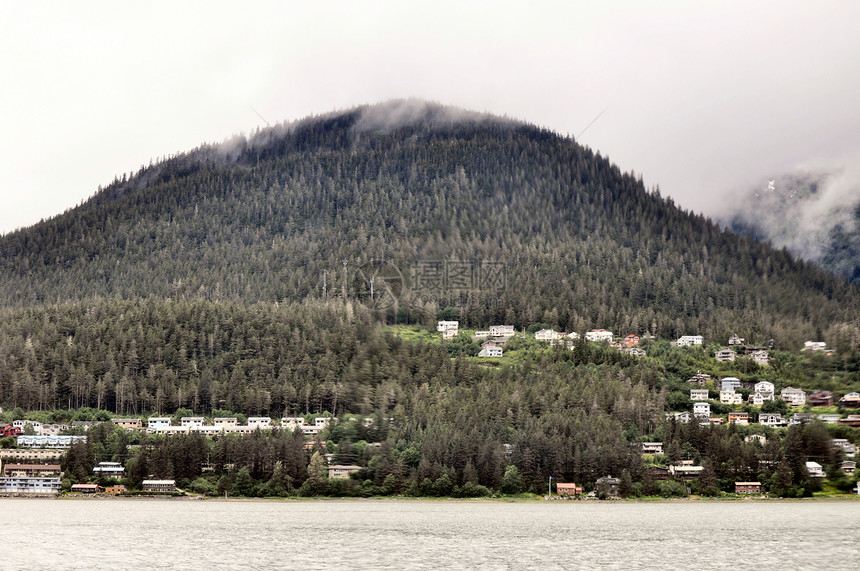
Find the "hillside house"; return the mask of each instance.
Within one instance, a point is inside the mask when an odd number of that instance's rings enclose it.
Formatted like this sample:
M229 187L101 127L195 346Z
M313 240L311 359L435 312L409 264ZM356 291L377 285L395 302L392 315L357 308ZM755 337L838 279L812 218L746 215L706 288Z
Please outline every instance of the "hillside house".
M709 389L690 389L690 399L695 401L696 400L709 400Z
M331 479L338 478L343 479L347 479L354 473L359 471L362 467L355 465L333 465L328 468L328 477Z
M769 355L767 351L759 350L754 352L750 354L750 358L759 366L769 366Z
M737 405L741 405L743 402L741 394L736 392L733 390L720 390L720 401L722 404Z
M22 435L17 437L17 444L18 448L39 448L66 449L71 447L72 443L79 442L86 442L87 436L68 435L52 436L30 435Z
M704 386L707 382L711 380L711 376L706 374L701 374L703 373L699 372L695 375L686 381L691 384L696 384L700 386Z
M513 325L498 325L494 326L490 326L489 333L491 337L513 337L515 334L515 330Z
M844 407L855 408L860 407L860 393L856 392L852 392L847 394L846 394L839 400L839 404Z
M749 425L749 414L746 412L728 412L728 424Z
M258 428L262 430L266 430L271 429L271 417L249 417L247 423L248 426L252 428Z
M689 412L681 412L671 413L667 413L666 420L673 420L678 423L687 424L692 421L692 414Z
M503 349L500 347L492 345L487 345L485 344L482 348L480 352L478 353L478 357L488 357L497 358L503 356Z
M238 419L235 417L218 417L213 419L213 425L222 427L233 426L238 426Z
M170 417L150 417L147 421L147 428L150 430L171 426L171 422L172 422Z
M482 339L489 338L490 334L490 331L486 330L481 330L483 331L476 331L473 336L476 339Z
M744 338L740 338L738 335L733 333L731 337L729 339L727 344L730 346L743 345L745 341L745 339Z
M100 475L111 478L123 478L125 475L125 469L121 463L117 462L99 462L98 466L93 467L93 472L96 476Z
M196 426L204 426L204 417L182 417L180 420L180 426L183 427L188 428Z
M790 420L790 424L794 425L801 424L806 424L814 420L814 413L794 413Z
M835 414L826 413L817 415L817 419L823 423L832 424L836 424L840 418L840 414Z
M437 321L437 332L441 332L443 333L447 331L453 330L456 334L459 328L459 321Z
M806 403L806 394L804 390L787 387L781 391L780 396L785 402L792 406L804 406Z
M856 454L856 446L852 443L845 439L833 439L832 442L833 446L838 450L842 451L846 457L853 458Z
M698 418L708 418L710 415L710 403L704 402L694 402L693 405L693 415Z
M639 345L640 341L640 336L633 334L629 334L624 338L623 343L625 347L631 347Z
M735 361L737 355L736 352L730 349L723 349L718 351L714 354L716 361L721 362L731 362Z
M681 463L681 464L669 466L669 473L677 479L681 479L685 480L696 479L700 476L703 470L703 466L696 466L691 464Z
M733 377L725 377L721 379L721 390L733 390L737 389L741 387L741 382L739 378Z
M816 462L812 461L807 461L805 464L806 469L810 477L815 478L824 478L826 475L824 471L822 466Z
M860 415L848 415L845 419L840 418L837 422L837 424L840 425L856 427L860 427ZM19 441L23 437L18 437Z
M832 400L832 393L829 391L815 391L808 396L807 401L811 406L831 406L833 401Z
M756 441L763 445L766 444L767 440L765 436L761 434L752 434L745 437L744 441L749 443L750 442Z
M623 349L623 352L630 355L639 357L646 356L646 351L639 347L630 347Z
M23 433L27 431L29 426L32 430L34 435L42 435L42 423L32 420L24 420L20 419L12 421L12 426L15 428L19 428Z
M52 478L61 476L61 466L56 464L15 464L11 463L3 466L3 476L8 477L30 478L31 477L50 477Z
M663 454L663 442L643 442L641 445L642 450L641 450L643 454Z
M649 477L654 480L667 480L670 476L668 468L660 466L655 466L651 465L644 468L644 473Z
M561 336L558 332L551 329L543 329L535 333L535 339L539 341L553 341L560 338Z
M585 337L586 341L595 342L599 342L604 341L611 342L613 338L613 332L602 329L594 329L586 332Z
M826 342L810 341L806 341L802 350L806 351L821 352L826 350Z
M127 430L139 430L143 428L142 419L138 418L114 418L110 420L114 425L119 426Z
M703 336L699 335L684 335L679 338L676 342L676 346L686 346L703 345Z
M784 419L780 413L761 413L758 420L761 425L765 426L769 426L773 428L780 428L788 426L788 423L786 419Z
M775 390L774 384L770 382L766 381L762 381L755 384L753 389L755 393L760 393L764 396L766 400L773 400L773 397Z
M846 460L840 463L840 469L847 475L852 475L855 473L856 465L855 461Z

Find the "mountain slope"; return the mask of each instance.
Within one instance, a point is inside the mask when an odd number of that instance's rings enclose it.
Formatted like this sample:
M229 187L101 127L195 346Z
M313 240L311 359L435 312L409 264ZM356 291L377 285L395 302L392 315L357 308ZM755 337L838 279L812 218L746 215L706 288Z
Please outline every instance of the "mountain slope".
M753 339L776 338L789 345L844 323L856 325L858 290L791 255L721 229L704 218L677 209L670 200L648 192L640 181L574 141L526 124L415 102L393 102L300 121L180 155L114 182L83 205L47 221L0 238L0 290L7 306L96 297L178 297L247 302L309 299L327 296L367 297L365 270L393 269L402 280L389 320L435 319L439 306L453 305L465 323L509 322L519 326L541 321L567 331L599 327L672 336L695 331L720 338L733 331ZM483 264L502 269L504 280L461 282L457 288L418 287L438 261L472 261L478 274Z

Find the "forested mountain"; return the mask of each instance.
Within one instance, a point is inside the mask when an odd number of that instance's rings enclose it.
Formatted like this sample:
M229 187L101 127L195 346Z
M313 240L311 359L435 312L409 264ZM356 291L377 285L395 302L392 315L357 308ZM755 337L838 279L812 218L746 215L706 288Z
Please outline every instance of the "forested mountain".
M856 289L787 253L720 229L705 218L676 208L672 201L646 189L640 180L570 139L530 125L417 102L396 102L298 121L175 156L116 180L82 205L52 219L0 237L0 288L3 304L17 306L95 298L172 298L249 303L317 299L325 297L367 297L367 282L354 279L383 264L404 279L396 294L401 303L387 318L408 321L435 318L440 305L463 305L458 315L465 325L548 323L566 331L598 327L670 337L692 332L721 337L733 330L749 338L772 339L791 347L834 327L856 326L858 297ZM443 288L427 285L426 268L443 261L474 261L473 279ZM483 282L478 278L483 263L502 268L504 281Z

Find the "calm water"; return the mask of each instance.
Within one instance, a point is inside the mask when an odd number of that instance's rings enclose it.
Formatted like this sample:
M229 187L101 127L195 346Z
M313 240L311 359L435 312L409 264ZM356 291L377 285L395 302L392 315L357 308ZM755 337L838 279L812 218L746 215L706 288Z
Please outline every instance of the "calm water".
M678 569L710 568L791 569L857 569L860 563L860 502L712 503L643 504L620 502L483 503L351 501L287 502L36 500L4 499L0 501L0 569L183 569L238 568L506 569L645 568Z

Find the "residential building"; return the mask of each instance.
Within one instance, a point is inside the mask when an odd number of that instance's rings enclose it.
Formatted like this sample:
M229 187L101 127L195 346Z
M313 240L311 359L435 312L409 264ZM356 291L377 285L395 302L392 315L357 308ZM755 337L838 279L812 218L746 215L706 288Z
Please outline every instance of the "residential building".
M128 430L138 430L143 428L142 419L138 418L114 418L110 420L114 425L119 426Z
M7 477L61 477L61 466L54 464L20 464L11 463L3 465L3 475Z
M843 419L840 418L837 422L837 424L842 425L856 427L860 427L860 415L849 415Z
M847 475L852 475L855 473L856 463L855 461L846 460L840 463L840 469Z
M61 479L58 477L0 477L0 494L21 495L34 495L39 496L56 495L60 492L61 486Z
M141 484L141 490L149 492L172 492L176 491L175 480L143 480Z
M689 424L692 420L692 414L689 412L678 412L674 413L667 413L666 418L668 420L674 419L676 423Z
M22 433L26 432L28 424L32 430L34 435L42 435L42 423L36 421L19 419L12 422L13 427L21 429Z
M725 377L721 379L721 390L733 390L737 389L741 387L741 382L739 378L733 377Z
M826 413L817 415L818 420L824 423L832 424L836 424L840 418L840 414L833 414Z
M451 330L457 332L459 327L459 321L437 321L437 332L443 332Z
M731 362L735 361L736 357L736 352L730 349L723 349L718 351L714 353L715 359L719 362Z
M586 341L595 342L599 342L604 341L611 342L613 338L613 332L602 329L594 329L586 332L585 337Z
M808 396L807 401L811 406L831 406L833 401L832 400L832 393L829 391L815 391Z
M833 439L832 443L834 447L842 451L846 457L853 458L856 454L856 446L852 443L845 439Z
M776 428L786 427L788 423L781 415L780 413L760 413L758 418L759 424Z
M583 488L580 486L578 486L574 483L560 483L560 482L556 484L556 491L559 496L580 496L583 492Z
M720 390L720 402L723 404L735 405L739 405L743 403L741 394L736 392L733 390Z
M852 392L847 394L846 394L839 400L839 404L844 407L855 408L860 407L860 393L856 392Z
M4 461L15 460L23 463L27 461L56 461L61 459L66 454L65 450L58 449L23 448L25 449L0 449L0 460Z
M238 419L235 417L217 417L213 419L213 425L216 426L226 427L229 426L238 426Z
M762 406L766 400L770 400L771 399L766 399L764 393L755 392L757 393L750 394L748 398L748 404L756 406Z
M448 329L444 331L443 330L442 335L443 339L451 339L455 338L459 334L458 330L454 329Z
M477 331L475 332L473 337L476 339L488 338L490 335L490 331L486 330L482 331Z
M761 434L752 434L745 437L744 441L749 443L750 442L756 441L763 445L766 444L767 440L765 436Z
M102 492L104 489L103 487L97 484L78 483L71 486L71 492L74 493L93 494Z
M749 425L749 414L746 412L728 412L728 424Z
M71 429L82 429L83 431L87 431L94 425L99 423L93 421L71 421Z
M497 325L495 326L490 326L489 331L490 336L495 337L511 337L515 335L514 325Z
M781 391L780 396L785 402L792 406L804 406L806 402L806 393L801 389L797 389L790 387L786 387Z
M693 415L699 418L704 417L706 418L710 416L710 403L704 402L694 402L693 405Z
M535 339L541 341L552 341L558 339L561 335L557 332L551 329L543 329L536 332L535 335Z
M477 357L503 357L503 350L501 347L493 346L483 346Z
M618 495L618 490L620 483L620 478L609 476L603 476L605 477L598 478L595 484L595 490L599 493L605 493L607 496L614 497Z
M684 346L703 345L703 336L699 335L684 335L679 338L675 343L679 346Z
M249 417L247 423L248 427L257 428L264 430L271 429L271 417Z
M98 475L102 475L106 477L119 478L123 478L125 475L125 470L122 464L118 462L99 462L98 466L93 468L93 472Z
M744 338L740 338L738 335L733 333L731 337L729 339L727 344L730 346L740 345L744 345L745 340Z
M43 424L41 432L42 435L51 436L55 436L60 435L60 433L69 429L69 426L64 424Z
M690 389L690 400L709 400L709 389Z
M641 442L642 454L663 454L663 442Z
M622 350L626 353L630 355L639 357L646 356L646 351L639 347L629 347Z
M691 384L696 384L700 386L704 386L711 378L711 376L703 373L699 372L691 378L687 382Z
M182 417L180 420L180 426L188 428L195 426L203 426L205 421L204 417Z
M674 478L687 480L692 479L697 479L701 474L703 470L703 466L697 466L689 464L682 463L669 466L669 472Z
M824 478L826 475L824 471L822 466L816 462L812 461L807 461L805 464L808 473L810 477L817 478Z
M794 425L799 424L805 424L814 421L814 413L794 413L790 420L790 424Z
M754 384L754 391L757 393L761 393L766 400L773 400L773 397L775 390L774 384L770 382L766 381L762 381Z
M826 343L824 342L806 341L802 350L807 351L811 351L822 352L826 350Z
M147 421L147 428L151 431L157 429L171 426L172 421L170 417L150 417Z
M111 495L118 495L127 492L127 487L121 484L115 484L117 485L109 486L105 487L104 492Z
M756 481L752 482L735 482L735 494L761 494L761 483Z
M630 334L625 337L623 342L625 347L631 347L639 345L640 341L640 336L634 334Z
M360 470L362 466L352 465L336 465L328 467L328 476L330 479L339 478L344 479L348 479L350 475Z
M760 366L769 366L769 352L762 350L752 352L749 356L754 362Z
M668 468L660 466L655 466L651 465L644 468L644 473L654 480L667 480L670 476Z
M86 442L86 436L62 436L21 435L17 437L17 444L18 448L40 448L63 449L70 448L73 442Z

